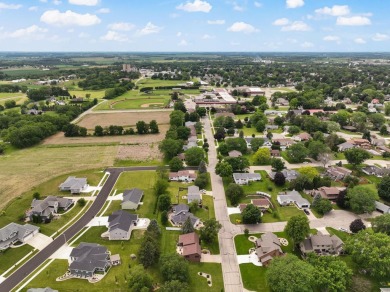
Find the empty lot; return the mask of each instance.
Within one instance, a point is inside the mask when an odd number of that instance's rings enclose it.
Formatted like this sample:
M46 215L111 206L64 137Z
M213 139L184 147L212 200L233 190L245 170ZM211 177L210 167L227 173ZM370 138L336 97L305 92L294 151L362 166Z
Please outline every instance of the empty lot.
M146 122L150 122L152 120L156 120L159 125L169 124L169 116L170 112L166 111L151 111L149 112L124 112L102 113L91 113L84 116L78 123L79 126L85 127L88 129L93 129L97 125L104 127L112 125L125 126L123 127L135 126L137 122L142 120Z

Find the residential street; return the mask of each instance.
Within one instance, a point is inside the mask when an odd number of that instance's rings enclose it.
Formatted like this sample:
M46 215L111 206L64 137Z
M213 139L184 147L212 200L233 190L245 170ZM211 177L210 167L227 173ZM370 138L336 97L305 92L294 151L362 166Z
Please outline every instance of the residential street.
M223 226L218 236L219 242L222 265L222 269L225 291L228 292L232 292L243 291L243 287L234 243L234 236L237 234L242 233L241 228L230 223L227 207L226 198L221 177L215 174L215 168L217 161L217 153L209 118L203 119L204 125L205 135L209 142L210 146L208 154L209 163L208 165L208 169L211 179L212 191L215 199L214 204L216 218Z

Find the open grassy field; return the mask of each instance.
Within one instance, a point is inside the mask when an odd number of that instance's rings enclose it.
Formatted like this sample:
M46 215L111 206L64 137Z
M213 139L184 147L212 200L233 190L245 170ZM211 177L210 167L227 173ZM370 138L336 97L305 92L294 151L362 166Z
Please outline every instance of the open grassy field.
M34 250L34 248L28 245L24 245L16 248L8 249L0 253L0 274L2 274L10 268L30 252Z
M80 171L90 169L104 168L113 165L118 150L118 146L99 146L87 145L84 147L63 147L61 146L53 148L41 146L15 151L9 154L0 157L0 179L2 182L0 186L0 210L2 210L10 201L44 182L56 177L76 171Z
M250 263L246 264L241 264L239 265L243 283L244 288L248 289L250 291L265 292L269 292L271 291L270 287L268 287L266 279L266 270L268 270L264 267L259 267L254 265Z
M169 90L156 90L150 93L142 93L137 90L131 90L120 96L114 99L106 101L95 108L95 110L109 110L132 109L140 109L144 108L153 109L164 108L168 103L171 97L170 94L173 91Z
M80 97L85 98L86 96L86 94L90 94L90 100L92 100L95 98L99 99L103 99L105 95L105 90L84 90L81 89L77 90L69 90L69 94L70 92L71 96L76 95L76 97Z
M0 99L10 98L21 97L25 97L26 95L26 94L18 92L12 93L10 93L0 92Z
M156 120L159 125L169 124L169 119L170 111L157 111L155 112L124 112L112 113L88 114L83 117L78 123L79 126L85 127L88 129L94 129L95 125L100 125L103 127L114 125L122 126L124 127L135 126L138 121L142 120L148 123L152 120Z

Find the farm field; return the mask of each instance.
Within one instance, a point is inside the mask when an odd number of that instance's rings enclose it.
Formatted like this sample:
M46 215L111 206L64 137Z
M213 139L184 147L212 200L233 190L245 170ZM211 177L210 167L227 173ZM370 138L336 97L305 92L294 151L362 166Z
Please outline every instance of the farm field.
M52 148L40 146L12 152L12 153L0 157L0 179L2 182L0 186L0 210L2 210L10 201L40 184L55 177L72 172L90 169L104 168L113 165L118 150L118 146L110 145L102 146L87 145L81 149L78 147L65 147L61 146Z
M100 125L104 127L112 125L116 125L125 127L128 126L135 126L138 121L142 120L146 122L150 122L152 120L156 120L159 125L169 124L169 116L170 112L164 111L157 111L155 112L125 112L111 113L89 114L85 115L78 123L79 126L85 127L88 129L94 129L95 125Z
M24 93L18 92L14 92L10 93L0 92L0 100L3 99L8 98L25 97L26 97L26 94Z
M77 90L69 90L69 92L71 95L71 96L75 95L77 97L81 97L85 98L86 96L86 94L90 94L90 100L92 100L95 98L99 99L103 99L105 95L105 90L84 90L81 89Z

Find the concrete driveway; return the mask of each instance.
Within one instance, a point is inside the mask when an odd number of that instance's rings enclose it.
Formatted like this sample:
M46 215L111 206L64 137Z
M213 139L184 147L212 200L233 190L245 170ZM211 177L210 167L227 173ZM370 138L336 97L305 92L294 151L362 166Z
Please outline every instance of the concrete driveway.
M28 240L27 244L39 250L41 250L51 243L53 240L52 238L41 233L39 233L34 236L34 237L29 240Z
M70 254L73 249L73 247L69 246L67 243L63 245L63 246L50 256L50 259L64 259L68 260L70 256Z

